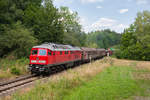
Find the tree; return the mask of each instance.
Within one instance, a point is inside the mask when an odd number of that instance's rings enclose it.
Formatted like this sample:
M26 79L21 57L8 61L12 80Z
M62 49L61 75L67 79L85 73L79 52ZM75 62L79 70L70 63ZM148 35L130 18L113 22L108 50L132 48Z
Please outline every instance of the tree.
M28 56L29 50L32 46L36 44L40 44L46 42L62 43L66 44L70 44L78 46L82 46L85 45L86 34L85 33L81 31L81 26L78 21L78 17L76 12L74 13L70 13L68 8L63 6L60 10L54 6L52 0L0 0L0 57L1 57L10 53L13 53L19 57L24 56Z
M33 4L37 6L40 6L41 5L41 1L43 0L0 0L0 33L4 33L7 28L12 26L12 24L17 23L15 22L19 21L23 23L23 20L24 12L28 7L28 6Z
M0 56L3 56L9 53L15 52L13 53L19 57L20 56L27 56L32 45L36 43L36 39L34 38L32 33L34 32L29 29L27 29L24 25L23 20L25 10L28 9L29 5L36 4L34 5L40 6L41 4L41 0L0 0Z
M64 30L63 27L61 20L60 22L60 17L61 17L59 13L57 8L55 8L51 0L45 0L44 2L44 6L41 6L39 7L35 5L30 5L27 10L25 10L24 22L26 26L26 27L30 28L34 31L34 35L39 41L39 43L48 42L62 43L63 39Z
M150 60L150 50L149 52L150 48L150 12L148 11L144 11L141 13L140 11L137 15L137 17L134 23L134 24L131 25L130 28L127 29L122 36L121 43L121 54L122 58L132 59L139 60Z
M14 28L9 29L4 33L6 34L1 34L0 37L0 56L3 56L9 53L12 53L13 51L14 55L16 55L18 57L24 56L28 56L30 53L31 47L36 44L37 41L36 38L33 37L33 32L27 29L23 26L22 27L21 22L17 22L15 25L14 23L12 27Z
M20 45L23 45L24 47L31 48L31 45L35 44L35 41L32 40L36 40L39 45L39 43L48 42L62 43L63 42L64 32L64 28L61 21L60 20L60 15L57 8L55 8L52 2L52 0L44 0L44 5L41 5L42 0L0 0L0 39L1 45L0 50L2 54L0 54L0 56L2 56L12 52L16 52L16 53L16 55L21 56L26 56L24 55L28 53L27 52L23 53L23 49L28 50ZM28 39L25 43L24 45L19 38L20 38L23 40ZM20 52L17 52L16 51L20 50ZM6 39L8 38L9 40Z
M65 33L64 34L64 42L65 44L69 44L79 46L83 46L85 45L86 35L85 33L81 31L81 25L79 23L79 18L77 12L70 12L69 8L67 7L62 7L60 8L61 20L63 24Z

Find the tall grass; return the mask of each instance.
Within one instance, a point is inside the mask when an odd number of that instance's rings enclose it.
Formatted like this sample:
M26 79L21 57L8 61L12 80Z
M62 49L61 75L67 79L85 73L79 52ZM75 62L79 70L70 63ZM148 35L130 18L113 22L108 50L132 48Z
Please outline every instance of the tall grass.
M47 83L38 82L34 88L32 89L27 93L23 93L23 95L20 94L20 92L14 94L12 99L15 100L130 100L135 99L132 97L139 96L150 96L148 91L147 90L149 86L150 81L146 80L136 80L133 75L133 73L137 71L133 68L135 67L112 66L110 67L109 67L100 73L95 76L89 77L89 75L82 77L78 75L76 75L72 78L68 78L62 77L58 80L52 81L54 80L51 80Z
M35 86L36 87L27 93L21 96L19 96L20 94L18 93L13 96L13 99L16 100L122 100L129 97L134 95L138 89L138 84L137 86L135 79L134 81L131 73L133 69L130 67L116 67L112 66L101 73L95 76L94 78L90 77L89 78L85 77L81 77L77 76L71 79L62 78L58 81L50 81L50 82L45 84L41 83L39 83Z
M77 68L63 72L53 76L51 76L47 82L37 82L35 86L34 87L30 87L26 89L23 89L23 91L19 91L13 95L10 99L5 99L8 100L60 100L135 100L135 97L144 97L142 96L150 97L150 90L149 86L150 82L149 77L146 77L149 79L143 79L143 75L148 75L146 74L150 73L147 69L144 70L139 68L138 65L145 65L145 62L139 62L141 63L131 61L112 59L105 59L94 62L90 64L83 65ZM136 79L137 75L139 77L141 74L142 78L141 77ZM145 69L147 65L149 66L150 62L149 64L146 63ZM144 66L141 67L144 68ZM148 100L150 99L145 99Z
M123 100L131 96L135 95L135 94L138 89L138 85L137 85L135 80L133 79L132 74L131 75L133 69L130 67L118 67L112 66L103 72L99 74L90 81L88 82L84 85L79 87L72 91L71 91L70 95L66 95L64 98L64 100Z
M13 76L19 75L27 73L27 66L29 63L29 62L28 58L14 59L6 58L2 58L4 59L0 59L0 78L9 78Z

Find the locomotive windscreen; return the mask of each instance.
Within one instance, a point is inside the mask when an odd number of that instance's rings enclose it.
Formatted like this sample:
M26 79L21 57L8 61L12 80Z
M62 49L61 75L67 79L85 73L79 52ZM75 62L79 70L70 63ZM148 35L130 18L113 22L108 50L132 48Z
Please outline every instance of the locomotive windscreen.
M38 51L39 50L32 50L32 55L37 55Z
M46 50L39 50L39 55L44 56L46 55Z

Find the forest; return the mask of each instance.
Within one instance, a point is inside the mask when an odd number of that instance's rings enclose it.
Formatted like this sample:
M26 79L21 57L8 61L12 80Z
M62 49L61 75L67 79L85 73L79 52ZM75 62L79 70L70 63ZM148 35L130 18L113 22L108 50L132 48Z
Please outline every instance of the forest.
M89 47L100 48L105 48L105 49L109 48L113 46L115 46L119 44L120 44L121 34L117 33L114 31L108 30L110 29L106 29L104 30L92 32L87 35L87 43L91 46Z
M64 44L68 44L81 47L82 46L86 47L103 48L108 48L114 45L115 45L119 44L121 36L120 34L115 32L108 29L105 30L86 33L82 31L82 27L79 23L79 19L80 19L77 12L70 12L68 7L64 7L56 8L54 5L52 0L0 0L0 57L8 57L6 56L11 55L17 58L28 57L30 53L32 46L47 42L57 43Z
M63 44L69 44L75 46L84 47L99 48L103 48L107 49L108 48L117 47L115 53L116 57L121 58L139 60L150 60L150 12L148 11L139 12L136 17L134 23L131 24L129 28L125 29L123 33L118 33L109 29L99 30L86 33L82 30L83 26L80 23L80 18L77 12L70 12L69 7L64 7L56 8L54 5L52 0L0 0L0 58L6 57L9 55L13 56L16 58L29 57L30 51L33 46L48 42Z

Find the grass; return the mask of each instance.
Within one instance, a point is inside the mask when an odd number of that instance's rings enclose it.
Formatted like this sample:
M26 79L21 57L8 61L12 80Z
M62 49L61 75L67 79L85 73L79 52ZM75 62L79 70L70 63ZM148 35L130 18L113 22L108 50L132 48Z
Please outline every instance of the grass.
M27 73L27 65L29 64L29 60L26 58L17 59L3 58L4 59L0 59L0 79L8 78L15 77L17 75L19 75Z
M101 61L97 61L89 64L82 65L79 67L65 71L56 75L50 77L50 81L49 82L44 84L40 82L37 83L36 86L31 89L29 89L30 91L24 93L25 90L24 90L22 95L21 96L22 91L21 93L20 91L14 95L11 99L16 100L62 100L64 96L64 95L68 95L70 92L70 90L74 89L76 87L81 86L79 85L84 85L87 81L91 79L96 75L102 71L108 64L104 63ZM30 86L29 88L31 88Z
M20 95L19 93L14 95L14 100L122 100L130 97L136 94L136 90L137 92L139 89L138 84L136 84L136 82L133 78L131 72L132 74L133 68L131 67L121 67L111 66L102 72L93 77L89 77L87 81L87 77L81 77L77 76L72 79L69 79L63 78L58 81L55 82L51 81L50 82L45 84L41 83L38 83L38 85L36 85L34 89L33 89L27 93L21 96Z
M19 91L12 96L4 100L135 100L135 98L139 98L150 97L150 88L149 83L150 85L150 79L147 77L136 78L134 74L139 75L137 76L150 74L150 73L149 69L144 69L150 64L146 64L146 66L140 62L132 61L120 60L109 58L105 58L102 60L97 61L89 64L83 65L79 67L72 70L65 71L56 75L50 77L48 81L46 82L42 82L38 81L35 86L30 87L26 89L23 89L23 91ZM143 67L139 68L139 66L140 65Z
M138 85L137 85L135 80L133 80L132 73L131 75L133 69L130 67L121 67L111 66L103 72L99 74L90 81L86 83L86 84L75 89L68 95L64 97L64 100L122 100L134 95L138 89Z

